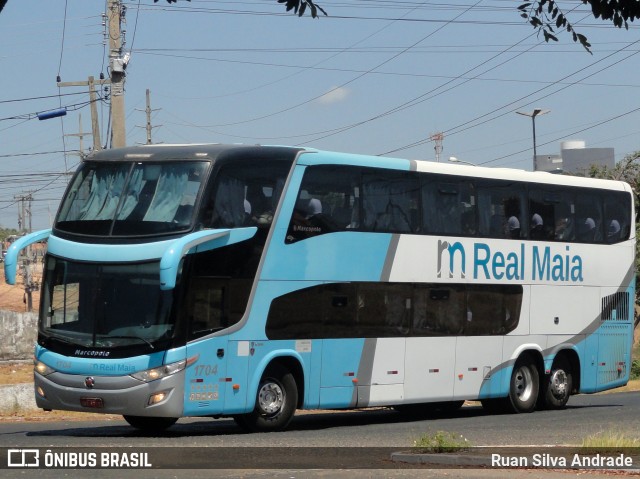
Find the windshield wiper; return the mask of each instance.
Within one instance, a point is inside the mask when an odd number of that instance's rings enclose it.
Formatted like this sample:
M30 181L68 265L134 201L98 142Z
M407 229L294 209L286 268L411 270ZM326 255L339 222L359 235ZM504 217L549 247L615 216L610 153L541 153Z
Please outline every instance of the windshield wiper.
M103 339L136 339L145 342L151 349L155 349L155 348L151 342L145 338L139 336L131 335L119 335L115 336L108 336Z

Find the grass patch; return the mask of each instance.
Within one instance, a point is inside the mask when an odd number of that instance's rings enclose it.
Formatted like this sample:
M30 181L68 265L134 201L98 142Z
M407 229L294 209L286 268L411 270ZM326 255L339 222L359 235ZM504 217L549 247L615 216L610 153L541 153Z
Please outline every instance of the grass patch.
M421 449L421 452L430 453L445 453L462 451L467 449L471 446L467 439L460 435L443 431L438 431L434 434L430 435L424 435L414 442L414 447Z
M583 439L581 447L589 450L589 452L607 452L609 453L622 450L628 448L635 448L640 447L640 438L636 437L631 437L623 433L611 430L609 430L589 436Z

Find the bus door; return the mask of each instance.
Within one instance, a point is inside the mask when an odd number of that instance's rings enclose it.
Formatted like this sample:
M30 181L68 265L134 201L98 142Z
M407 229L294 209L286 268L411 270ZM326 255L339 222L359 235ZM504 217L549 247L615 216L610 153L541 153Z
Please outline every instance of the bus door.
M224 409L226 382L227 362L229 354L227 336L212 336L212 334L224 328L227 323L226 312L228 282L218 278L202 277L194 277L191 282L183 307L187 322L188 331L187 358L197 357L196 362L186 369L185 400L185 415L205 415L221 413Z

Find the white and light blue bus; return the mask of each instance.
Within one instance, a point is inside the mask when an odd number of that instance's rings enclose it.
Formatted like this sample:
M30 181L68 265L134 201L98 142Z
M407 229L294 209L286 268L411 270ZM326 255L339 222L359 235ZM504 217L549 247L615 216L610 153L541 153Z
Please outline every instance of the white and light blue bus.
M121 414L134 428L163 429L188 416L232 417L249 431L285 429L298 409L389 407L415 415L458 408L467 400L479 400L488 410L526 413L538 408L563 408L572 394L597 392L626 384L630 374L635 286L635 218L631 188L625 183L549 174L337 153L301 148L229 145L166 145L104 150L84 159L63 198L52 229L32 234L13 243L5 263L7 281L14 281L18 252L28 244L48 237L35 359L35 397L39 408Z

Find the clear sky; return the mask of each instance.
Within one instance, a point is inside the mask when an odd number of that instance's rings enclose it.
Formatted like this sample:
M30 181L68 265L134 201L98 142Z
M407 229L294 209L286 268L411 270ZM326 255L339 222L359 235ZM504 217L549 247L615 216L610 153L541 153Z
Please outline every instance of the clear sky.
M444 132L442 162L453 156L473 164L532 169L532 120L514 112L540 108L552 110L536 120L538 154L559 154L561 141L584 140L588 147L614 147L617 161L640 148L640 24L620 30L594 19L581 1L561 1L576 29L588 37L593 46L591 55L564 33L558 43L546 43L518 14L514 0L399 1L385 0L318 0L330 15L319 19L297 18L274 0L182 0L170 5L164 0L126 0L125 50L131 52L126 81L126 129L128 146L145 142L145 90L150 89L154 143L220 142L300 145L347 152L435 160L433 133ZM80 114L84 133L91 130L87 88L57 88L56 76L67 82L108 75L108 51L103 44L105 0L10 0L0 15L0 226L17 227L18 209L15 196L33 193L33 229L49 227L69 176L78 164L79 138L67 135L79 132ZM32 115L67 105L68 116L41 122ZM99 103L102 143L106 143L109 110L107 101ZM85 151L93 143L89 135L83 139Z

